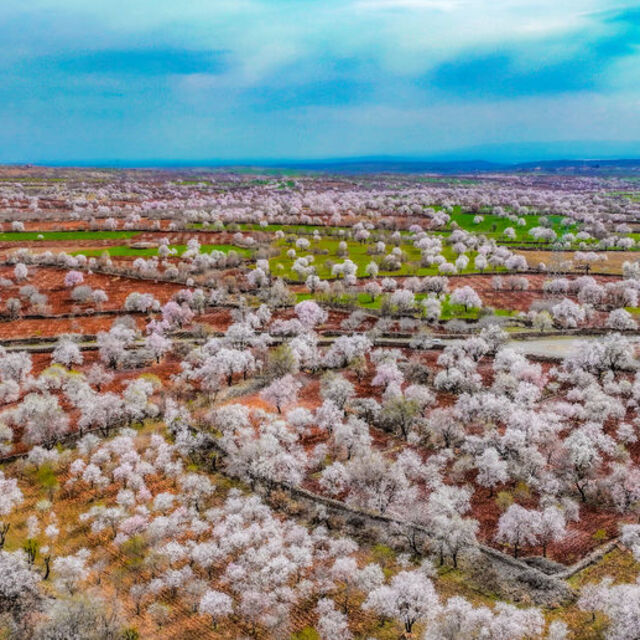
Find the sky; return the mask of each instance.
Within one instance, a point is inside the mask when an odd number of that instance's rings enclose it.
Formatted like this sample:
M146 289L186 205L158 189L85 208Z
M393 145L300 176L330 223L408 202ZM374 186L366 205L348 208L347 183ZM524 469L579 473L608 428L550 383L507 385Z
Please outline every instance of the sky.
M640 157L640 2L591 0L30 0L0 0L0 162L91 163L231 162L392 156L410 158L477 159L517 161L566 157Z

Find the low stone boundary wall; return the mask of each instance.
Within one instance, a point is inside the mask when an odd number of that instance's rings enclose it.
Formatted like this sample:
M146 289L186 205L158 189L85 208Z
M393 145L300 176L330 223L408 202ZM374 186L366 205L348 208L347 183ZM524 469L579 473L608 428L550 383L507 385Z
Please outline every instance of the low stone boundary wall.
M460 551L458 562L472 577L482 590L499 594L513 601L534 603L547 606L555 606L575 599L575 593L562 579L544 572L502 552L482 544L478 544ZM315 493L306 489L279 482L267 483L255 477L251 488L267 495L272 495L274 490L281 490L303 505L305 516L310 520L319 518L318 507L322 507L325 512L320 518L332 528L337 528L357 539L384 543L399 550L405 550L406 544L401 537L403 533L417 534L423 541L423 546L428 547L428 541L435 537L428 528L390 516L373 513ZM204 446L214 450L218 456L224 458L226 454L215 438L203 430L193 427L193 431L205 436L206 441ZM299 507L296 514L301 515Z

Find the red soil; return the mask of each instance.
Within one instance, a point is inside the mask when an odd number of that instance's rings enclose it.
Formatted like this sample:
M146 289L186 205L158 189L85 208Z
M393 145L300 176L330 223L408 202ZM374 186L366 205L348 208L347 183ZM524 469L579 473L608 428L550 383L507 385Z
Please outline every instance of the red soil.
M11 297L19 297L19 289L25 285L35 286L39 291L47 295L52 314L72 313L75 308L84 310L95 306L90 303L80 305L71 299L71 289L64 287L65 270L31 266L28 278L25 282L15 282L12 267L0 267L0 276L14 281L13 286L2 289L2 297L5 301ZM103 305L101 310L122 310L127 297L131 292L150 293L162 304L166 303L172 295L184 287L178 283L157 282L104 274L83 272L84 278L83 284L89 286L93 289L103 289L110 299ZM28 309L23 307L23 311L28 313Z
M580 504L581 517L578 523L567 523L568 534L561 542L550 544L547 549L547 556L566 565L576 561L595 548L605 539L611 539L618 534L621 515L604 505ZM497 492L506 491L515 496L515 500L527 508L538 508L538 496L534 494L519 493L515 483L496 487L492 495L488 489L475 484L475 470L465 474L463 482L468 483L475 489L471 502L472 508L471 516L479 521L478 537L482 542L509 552L510 550L495 542L498 520L501 514L496 499ZM372 427L370 430L374 447L393 458L404 449L410 448L417 452L425 462L436 451L428 446L409 445L400 437ZM303 383L295 405L313 409L321 404L319 377L306 375L300 378ZM343 371L343 375L353 383L358 397L372 397L380 400L382 388L370 384L376 369L370 364L368 373L359 381L352 371ZM248 406L273 411L273 407L263 401L257 393L231 400ZM436 361L441 351L414 352L403 350L407 356L415 355L433 370L437 370ZM328 438L325 434L313 430L301 441L308 451ZM493 377L491 361L484 358L477 367L485 385L490 385ZM437 393L436 407L446 407L455 403L456 395L444 393ZM316 477L307 477L303 485L312 491L323 493ZM629 447L634 461L640 460L640 443ZM542 555L542 548L524 548L521 555ZM548 369L550 365L543 362L543 369ZM613 429L615 425L608 425L608 430Z
M5 322L0 322L0 339L12 339L30 337L53 337L66 333L73 333L94 335L100 331L108 331L118 316L110 315L99 315L70 318L32 318L22 319ZM148 320L148 316L136 315L133 317L139 329L143 330Z

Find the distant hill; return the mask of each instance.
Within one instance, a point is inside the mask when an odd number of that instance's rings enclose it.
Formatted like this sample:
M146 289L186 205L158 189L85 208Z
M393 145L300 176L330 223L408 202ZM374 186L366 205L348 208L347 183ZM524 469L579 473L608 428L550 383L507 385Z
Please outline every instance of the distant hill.
M548 160L519 163L504 163L481 160L447 161L400 159L362 159L273 163L267 166L294 169L300 171L311 171L333 173L361 174L374 173L424 173L455 174L534 171L557 173L630 173L640 172L640 159L622 159Z
M443 161L391 159L377 160L361 159L346 160L286 163L286 168L334 173L438 173L447 174L502 171L513 167L510 165L480 160L456 161Z
M423 174L427 173L444 175L467 174L482 174L500 172L529 172L598 175L640 176L640 158L627 158L547 159L535 161L524 161L440 158L406 158L389 156L378 157L343 158L320 160L256 160L224 161L219 160L177 161L168 160L112 162L107 161L58 163L31 165L4 165L7 170L14 170L19 166L22 170L39 169L46 167L61 169L111 169L138 170L142 169L195 171L199 170L268 173L302 172L336 174Z

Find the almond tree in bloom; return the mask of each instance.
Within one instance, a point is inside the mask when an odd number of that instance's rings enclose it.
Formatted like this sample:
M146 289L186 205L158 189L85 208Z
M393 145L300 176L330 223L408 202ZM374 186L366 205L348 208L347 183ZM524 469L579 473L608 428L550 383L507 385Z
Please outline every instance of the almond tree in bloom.
M614 585L612 578L606 578L596 585L587 585L588 589L584 589L583 593L578 601L578 607L584 610L598 611L602 611L607 617L609 623L606 630L606 640L624 640L640 636L640 586L637 582L630 584L623 583Z
M14 268L14 275L17 281L23 281L27 279L28 275L28 269L25 264L21 263L17 263Z
M83 361L83 357L78 344L72 340L63 338L59 340L53 352L52 357L53 362L61 364L69 369L73 365L80 365Z
M0 549L0 613L10 616L16 629L23 630L26 625L26 618L35 608L41 596L38 587L41 577L32 567L28 561L25 553L21 550L9 552Z
M64 280L65 287L69 288L73 288L83 283L84 281L84 276L82 272L74 270L71 270L66 273Z
M327 316L327 312L312 300L305 300L295 305L295 312L303 326L307 329L312 329L317 325L326 322Z
M126 357L126 350L134 343L135 337L135 332L121 325L115 325L107 332L99 332L97 336L100 358L104 364L114 369L118 367Z
M8 516L13 510L17 506L23 502L23 496L22 492L18 486L16 478L6 478L3 472L0 470L0 516ZM0 521L0 549L4 547L5 539L10 527L9 523L4 523Z
M542 545L543 552L543 556L546 557L548 544L562 540L567 534L565 517L562 511L558 508L554 506L550 506L541 511L540 518L538 536L539 543Z
M51 447L64 435L69 431L69 417L61 407L57 397L46 393L29 393L13 411L10 418L17 424L21 425L24 430L23 440L29 444L41 444L47 447Z
M494 487L505 482L509 479L508 468L506 461L501 458L495 448L489 446L481 455L476 458L476 466L478 470L477 482L481 485L490 489L490 495L493 495Z
M538 542L540 533L540 514L535 511L526 509L517 504L512 504L500 518L498 524L498 531L496 535L496 541L507 543L513 547L514 557L518 557L519 552L523 546L533 546Z
M606 322L606 326L611 329L618 331L631 330L637 329L637 324L630 313L621 307L610 312Z
M227 594L213 590L207 590L203 595L199 603L198 608L199 613L210 616L214 630L217 626L218 620L232 614L233 612L233 601Z
M318 620L317 627L321 640L351 640L353 636L349 629L347 616L343 613L335 608L335 604L331 599L323 598L319 600L316 609L318 616Z
M296 402L298 391L302 385L290 374L284 376L275 380L267 387L260 394L262 398L274 405L279 413L285 404L291 404Z
M151 353L156 360L156 363L159 363L162 357L172 349L172 341L158 332L152 331L145 339L145 346Z
M363 608L372 610L381 616L398 620L402 623L407 634L411 634L415 623L427 618L439 605L439 599L431 581L420 569L415 571L402 571L393 577L389 585L383 585L372 591L363 605Z
M480 297L472 287L466 285L456 289L451 293L450 302L455 305L460 305L464 306L465 310L468 311L473 308L482 308L482 301Z

